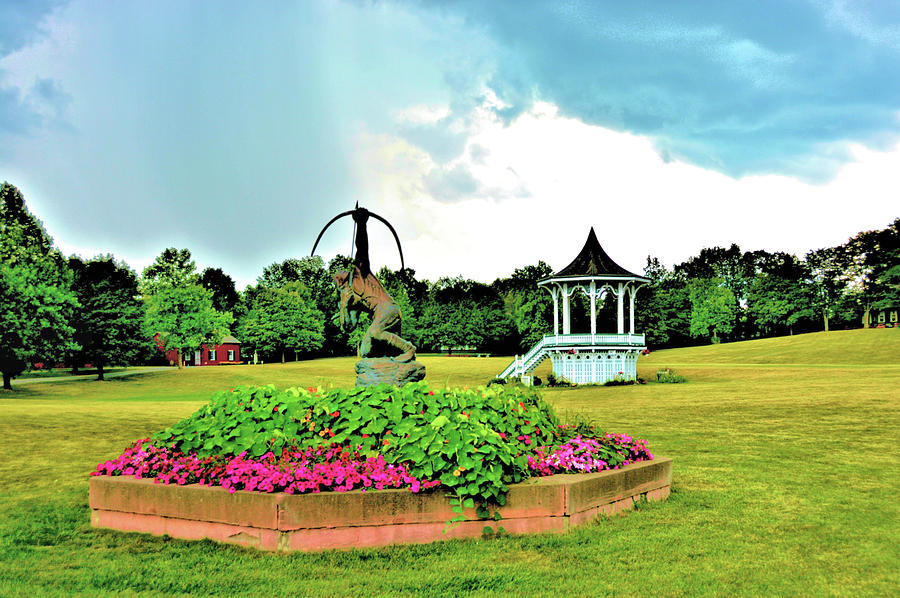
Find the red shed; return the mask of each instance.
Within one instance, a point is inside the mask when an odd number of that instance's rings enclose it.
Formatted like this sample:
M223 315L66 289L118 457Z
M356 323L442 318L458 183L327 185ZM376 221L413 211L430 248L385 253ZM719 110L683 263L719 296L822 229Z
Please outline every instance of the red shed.
M194 351L193 354L187 352L184 356L185 360L185 365L204 366L209 365L232 364L242 363L240 353L240 341L233 336L227 335L222 340L222 342L211 347L205 344L201 345L200 349ZM177 352L174 350L165 351L166 357L170 364L175 365L177 361Z

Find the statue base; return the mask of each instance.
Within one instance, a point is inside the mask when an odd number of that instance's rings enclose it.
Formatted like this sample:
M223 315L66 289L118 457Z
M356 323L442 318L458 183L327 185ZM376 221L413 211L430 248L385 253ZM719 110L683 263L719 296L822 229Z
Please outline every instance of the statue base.
M415 382L425 378L425 366L417 361L403 362L397 362L390 358L362 358L356 364L357 377L356 386L370 386L380 384L387 384L394 385L399 387L411 382Z

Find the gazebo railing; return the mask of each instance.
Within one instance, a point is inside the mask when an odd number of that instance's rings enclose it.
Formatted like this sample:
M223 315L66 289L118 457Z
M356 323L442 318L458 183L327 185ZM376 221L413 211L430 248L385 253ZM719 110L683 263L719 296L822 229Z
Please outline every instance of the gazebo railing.
M608 345L623 346L643 346L645 343L645 334L641 333L631 334L627 333L623 334L606 333L600 334L588 334L572 334L550 335L545 336L541 341L544 346L595 346L600 345L604 346Z

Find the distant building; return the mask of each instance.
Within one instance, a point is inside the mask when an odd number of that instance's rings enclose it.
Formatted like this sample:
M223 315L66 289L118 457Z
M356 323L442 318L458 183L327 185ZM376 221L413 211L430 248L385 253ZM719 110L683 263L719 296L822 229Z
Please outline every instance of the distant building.
M887 308L871 310L869 315L871 319L871 326L878 327L898 327L898 314L900 314L900 306L895 305Z
M204 344L192 354L188 353L184 355L185 361L185 365L200 366L231 364L237 364L242 363L240 351L240 341L231 335L227 335L223 338L221 343L211 346ZM177 351L173 349L165 352L166 358L172 366L177 364Z

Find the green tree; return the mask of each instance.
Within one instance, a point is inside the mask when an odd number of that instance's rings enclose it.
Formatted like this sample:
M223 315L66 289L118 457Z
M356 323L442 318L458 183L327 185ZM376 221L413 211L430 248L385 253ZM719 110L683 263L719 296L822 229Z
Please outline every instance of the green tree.
M321 348L322 353L333 355L347 353L347 334L340 329L338 318L338 293L331 269L326 269L321 256L308 256L301 258L290 258L278 263L274 263L264 269L263 274L257 279L259 288L283 288L288 284L300 282L307 288L316 308L324 315L324 341ZM335 268L334 272L343 268Z
M296 359L298 353L312 353L321 349L324 339L324 316L316 307L307 287L302 282L290 282L281 287L260 289L255 295L253 306L241 321L239 331L243 341L255 350L267 355L279 355L284 364L286 351L294 351Z
M166 248L144 272L141 283L146 307L144 324L147 337L157 337L164 350L176 350L178 367L182 368L185 351L195 350L203 344L217 344L228 331L233 319L231 312L218 312L213 305L212 293L201 286L189 249Z
M749 285L747 291L748 313L762 334L770 335L786 331L791 334L798 323L806 321L808 325L814 316L815 291L811 283L809 273L794 255L780 252L766 255L759 265L760 270Z
M86 262L76 257L69 258L69 267L74 276L73 288L80 304L75 314L76 339L81 347L75 354L73 369L86 360L96 365L99 380L104 380L104 367L110 363L129 364L137 360L147 343L142 333L144 306L139 297L137 276L126 264L118 262L110 255L97 257Z
M644 272L645 276L650 279L650 283L640 288L637 294L636 305L636 316L637 330L646 334L648 345L654 348L663 347L682 346L691 343L690 325L692 312L689 289L683 274L671 272L655 258L648 257Z
M183 286L199 283L199 277L196 272L195 262L191 258L191 252L187 249L166 248L160 255L156 257L153 263L144 269L141 281L142 292L146 295L153 294L159 287L174 286Z
M227 333L233 321L232 314L219 312L213 308L211 292L196 284L189 284L178 286L164 287L146 298L145 333L149 336L157 336L164 350L176 350L178 367L182 368L184 353L198 348L203 344L218 344Z
M720 335L728 335L734 328L736 303L734 293L726 286L720 277L694 279L690 281L688 285L691 307L690 332L692 336L710 338L713 343L720 342Z
M808 252L805 257L805 262L814 294L813 306L821 314L824 331L828 332L832 321L836 315L835 310L840 300L843 286L841 279L842 274L836 249L831 247Z
M234 281L229 275L225 274L221 268L206 268L202 273L200 280L200 285L210 291L213 297L213 304L216 309L222 312L233 312L239 301L239 296L236 290Z
M504 302L504 309L513 325L518 339L517 350L526 351L552 331L553 303L551 294L538 286L538 282L552 274L552 269L542 260L537 264L515 269L511 277L497 280L491 285L500 295Z
M3 388L11 391L11 380L23 371L28 363L37 360L59 361L68 352L77 348L72 339L74 330L70 323L77 301L71 289L71 278L63 258L39 221L29 211L19 190L7 181L0 185L0 367L3 377Z
M868 327L871 323L871 310L894 305L899 292L894 281L894 268L898 265L897 260L900 255L900 219L896 219L889 227L882 230L861 232L850 240L842 248L846 284L845 296L855 304L861 313L864 326Z
M514 349L517 343L512 322L505 310L503 299L492 287L470 280L457 277L440 279L430 288L430 298L420 319L422 345L439 351L442 346L473 346L485 351L504 352Z

